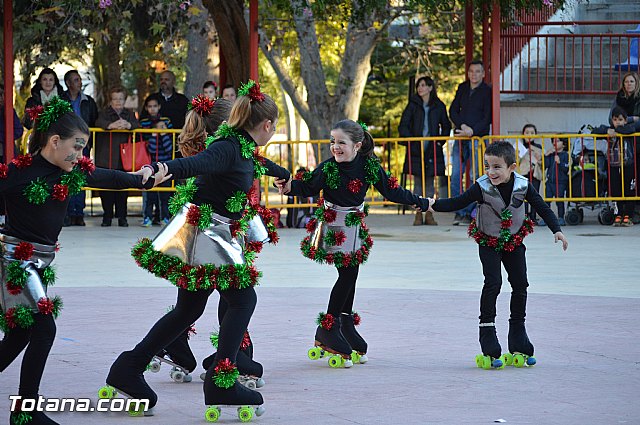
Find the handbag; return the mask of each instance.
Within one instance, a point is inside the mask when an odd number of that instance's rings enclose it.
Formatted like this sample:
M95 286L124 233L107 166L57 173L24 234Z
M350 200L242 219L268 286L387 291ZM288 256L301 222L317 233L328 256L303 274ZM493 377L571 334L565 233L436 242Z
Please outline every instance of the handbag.
M148 142L138 141L140 142L132 143L131 136L128 142L120 144L120 155L124 171L136 171L140 169L145 165L151 163L151 158L148 149Z

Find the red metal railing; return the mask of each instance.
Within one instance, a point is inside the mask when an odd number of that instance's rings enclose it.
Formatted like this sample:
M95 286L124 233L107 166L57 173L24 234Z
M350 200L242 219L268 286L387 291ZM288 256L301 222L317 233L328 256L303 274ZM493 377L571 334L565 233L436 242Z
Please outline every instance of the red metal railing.
M639 25L640 21L604 21L554 22L532 21L522 26L529 29L518 34L503 34L501 41L501 93L539 94L613 94L618 91L622 77L628 70L637 71L637 64L619 66L631 57L640 57L640 33L580 34L580 28L597 25L616 26L625 25L632 29ZM535 34L532 30L539 29L541 25L560 26L571 26L571 30L567 29L568 34Z
M509 35L508 43L504 43L503 50L505 59L501 64L501 71L514 59L528 42L531 34L537 33L547 22L552 17L556 10L555 6L551 6L540 10L528 11L523 10L516 12L508 26L504 27L505 23L503 21L503 27L500 32L503 40Z

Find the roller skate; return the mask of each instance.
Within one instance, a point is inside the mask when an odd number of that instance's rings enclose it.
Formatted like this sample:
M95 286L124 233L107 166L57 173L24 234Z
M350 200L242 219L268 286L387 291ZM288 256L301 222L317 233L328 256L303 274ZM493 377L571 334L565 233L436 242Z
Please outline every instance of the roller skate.
M357 312L353 312L352 314L347 314L343 313L341 316L342 321L341 326L341 331L345 339L351 346L353 350L351 356L351 358L354 364L359 363L363 364L368 361L368 357L366 356L367 348L367 343L357 331L356 327L360 324L361 318Z
M349 368L354 365L351 356L353 350L341 332L341 317L336 317L329 313L320 313L317 319L318 326L316 331L314 347L308 350L308 357L312 360L316 360L328 356L328 364L333 368L340 368L342 367Z
M186 330L165 348L155 355L149 366L150 371L155 373L160 372L161 364L165 363L172 366L170 377L176 382L191 382L193 377L189 374L196 368L197 362L188 344L189 334L192 331L195 335L195 330L192 326Z
M533 355L534 353L534 348L527 335L524 323L524 320L517 320L509 319L509 332L508 337L509 349L509 353L506 353L501 357L506 366L512 365L518 368L535 365L537 361Z
M262 378L263 372L263 368L261 364L252 359L253 349L253 345L248 332L246 330L236 357L236 363L239 373L238 379L240 383L251 389L256 389L264 386L266 381ZM203 360L202 365L204 369L208 370L214 361L218 352L215 352ZM218 333L212 333L210 337L213 347L217 348L218 344L217 341L218 337ZM200 378L204 381L206 373L201 373Z
M482 354L478 354L475 359L477 367L487 370L492 368L497 369L504 369L504 363L501 357L501 348L498 340L494 323L481 323L479 329L479 340L482 350Z
M10 413L9 424L12 425L21 425L25 424L34 425L60 425L50 418L43 412L35 410L29 411L22 411L22 399L32 399L38 401L39 397L38 395L34 396L24 396L16 402L15 410Z
M132 416L153 416L153 408L157 402L157 395L149 386L145 380L143 374L148 363L148 358L133 351L126 351L121 353L111 367L106 380L107 385L101 388L98 393L99 398L104 399L109 399L114 398L117 394L121 394L128 398L144 400L148 400L148 406L141 402L138 406L133 402L128 413Z
M233 407L237 409L238 418L242 422L249 422L254 416L261 416L266 409L262 406L264 402L262 396L259 392L252 390L241 384L237 380L239 373L235 365L227 359L223 359L213 363L207 371L204 382L205 404L208 406L205 412L205 420L208 422L217 422L221 413L222 407Z

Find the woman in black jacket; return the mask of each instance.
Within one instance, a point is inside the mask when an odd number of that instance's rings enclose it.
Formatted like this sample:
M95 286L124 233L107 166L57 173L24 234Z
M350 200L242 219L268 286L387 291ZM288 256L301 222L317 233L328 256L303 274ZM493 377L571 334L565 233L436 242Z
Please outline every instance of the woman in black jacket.
M411 96L408 104L403 113L398 130L401 137L430 136L428 137L449 136L451 129L451 125L445 105L438 97L433 79L425 76L418 79L416 83L416 94ZM446 190L445 167L443 149L444 141L422 141L422 147L419 141L401 142L407 149L403 172L414 176L414 194L430 197L434 195L435 189L435 176L439 176L438 181L438 196L444 196ZM413 225L437 225L431 212L426 212L424 222L421 212L417 212L414 221ZM423 194L422 177L422 169L424 163L425 180L426 185Z
M32 129L33 125L33 122L28 113L26 113L27 110L38 106L42 106L49 102L54 96L62 96L63 90L56 73L50 68L44 68L40 73L34 85L31 90L31 97L28 98L25 105L25 113L23 119L23 124L25 128Z

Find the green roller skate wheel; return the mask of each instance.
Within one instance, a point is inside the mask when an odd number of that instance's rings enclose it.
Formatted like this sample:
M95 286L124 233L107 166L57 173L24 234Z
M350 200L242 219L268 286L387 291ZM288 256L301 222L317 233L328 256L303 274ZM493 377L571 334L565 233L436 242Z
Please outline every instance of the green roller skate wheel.
M245 407L239 407L238 410L238 417L241 422L245 423L251 421L251 420L253 416L253 410L252 408L248 406L243 406Z
M511 366L513 363L513 354L509 353L505 353L500 358L505 366Z
M525 360L525 356L521 354L515 354L513 357L513 364L516 368L520 368L524 366L526 364Z
M98 397L101 399L111 399L115 397L116 392L114 388L110 386L104 386L99 389L98 393Z
M220 414L220 408L218 407L209 407L205 412L205 420L208 422L216 422L219 420Z
M131 404L128 411L129 416L134 417L140 417L144 416L144 407L142 406L138 406L138 409L135 409L135 404Z
M492 361L490 356L485 355L481 355L481 366L480 366L482 369L487 370L491 369L492 365Z
M359 363L360 361L360 355L358 352L354 351L352 351L351 355L351 359L354 364Z
M475 358L476 365L478 368L482 368L484 363L483 358L484 356L481 354L477 354Z
M316 347L314 347L308 350L308 358L312 360L316 360L322 357L322 353L320 348Z
M341 356L337 355L334 355L330 357L328 361L329 366L333 368L339 368L342 366L343 362L343 360Z

